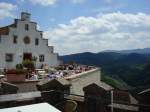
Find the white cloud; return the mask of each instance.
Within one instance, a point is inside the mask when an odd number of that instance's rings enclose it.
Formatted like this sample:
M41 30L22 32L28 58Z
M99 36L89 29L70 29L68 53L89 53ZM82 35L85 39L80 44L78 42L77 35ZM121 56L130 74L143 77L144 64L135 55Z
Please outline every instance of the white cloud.
M55 47L57 52L61 54L67 54L81 52L89 51L94 52L98 52L104 50L108 50L114 49L118 50L123 49L130 49L139 48L150 47L150 34L149 36L150 28L150 15L142 13L135 14L125 13L115 12L117 13L111 13L98 15L97 17L79 17L72 20L67 24L61 24L57 27L44 33L45 37L50 39L50 43L52 43Z
M54 5L55 4L57 0L28 0L34 4L39 4L40 5L47 6Z
M16 8L16 6L10 3L0 2L0 9L3 10L3 9L6 10L12 10Z
M14 17L14 14L13 16L12 11L16 9L16 5L14 5L10 3L0 2L0 19L4 19L6 17Z
M0 20L5 18L6 17L13 17L15 16L8 11L2 10L0 10Z
M27 0L30 2L35 5L39 4L38 5L46 6L50 6L56 4L56 2L60 1L62 0ZM75 4L82 3L83 3L87 0L65 0L71 2ZM20 2L25 2L25 0L17 0L18 4Z

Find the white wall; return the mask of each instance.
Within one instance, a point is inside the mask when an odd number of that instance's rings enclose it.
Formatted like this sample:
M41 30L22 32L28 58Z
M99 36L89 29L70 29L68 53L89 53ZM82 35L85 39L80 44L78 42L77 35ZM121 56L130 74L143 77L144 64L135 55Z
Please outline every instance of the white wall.
M36 56L38 59L36 64L38 68L39 66L40 68L41 64L46 64L50 66L57 66L59 63L57 56L59 55L55 53L51 53L52 49L52 48L47 46L48 40L43 39L43 37L41 37L41 31L37 31L36 28L37 28L37 24L33 22L27 21L21 21L19 18L17 21L17 27L15 28L11 27L10 29L9 27L9 34L7 35L1 35L2 39L1 43L0 44L0 68L5 68L3 67L10 68L14 68L16 65L17 64L22 62L23 57L23 53L32 53L32 56ZM14 58L13 62L6 62L5 59L5 55L6 53L10 53L14 54ZM23 40L23 38L26 36L30 37L31 43L29 44L25 44ZM45 61L43 62L39 62L39 55L40 55L43 54L45 55ZM18 40L17 44L14 44L13 41L13 35L17 35L18 37L17 42ZM35 38L38 38L39 40L39 44L37 47L35 44ZM25 29L25 24L27 24L29 25L29 29L27 32Z

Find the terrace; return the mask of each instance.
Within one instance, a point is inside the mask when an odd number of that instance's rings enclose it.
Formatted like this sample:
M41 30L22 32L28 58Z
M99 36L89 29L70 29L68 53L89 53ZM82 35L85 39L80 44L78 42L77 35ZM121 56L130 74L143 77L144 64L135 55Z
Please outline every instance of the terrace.
M18 87L18 91L19 93L26 92L37 91L36 85L40 82L49 81L55 79L63 78L64 79L69 80L74 78L77 77L81 76L90 72L92 72L96 70L98 68L91 66L75 64L65 64L55 67L50 67L46 66L46 65L39 69L35 69L34 71L23 74L24 79L17 79L22 75L18 74L16 75L10 74L11 77L9 78L7 74L3 72L5 75L2 76L0 82L8 82L14 84ZM12 78L14 79L11 79Z
M96 69L96 67L84 65L74 64L62 64L64 65L60 65L56 67L50 67L46 66L46 65L39 69L32 70L32 71L33 72L29 71L25 74L24 73L25 77L25 81L24 79L25 82L34 81L38 81L47 79L49 80L62 77L67 79L73 77L77 76L77 74L79 74L92 70ZM14 82L10 80L9 80L7 76L6 75L2 75L5 74L8 72L2 74L3 73L1 72L1 76L2 76L1 79L2 80L10 82ZM6 70L4 71L14 72L14 70ZM19 75L16 77L15 77L16 79ZM0 70L2 71L4 70Z
M94 99L96 97L94 101L98 102L103 101L104 104L101 105L103 107L102 110L105 108L108 112L110 112L110 108L112 108L112 106L110 103L110 99L108 96L109 104L105 104L105 100L102 93L104 93L104 95L114 88L100 81L100 72L99 68L83 65L71 64L67 64L65 65L61 65L57 67L54 68L45 66L41 69L36 69L32 74L36 75L35 80L33 77L27 79L23 82L13 82L14 85L8 84L3 82L1 83L2 87L7 87L8 89L7 90L11 89L11 87L16 89L13 92L10 96L10 91L5 94L9 94L9 95L1 95L0 100L1 108L11 107L23 105L28 105L38 103L48 102L50 104L57 107L58 104L62 104L62 102L65 102L69 100L74 101L78 104L77 105L76 109L80 112L87 112L87 109L94 108L96 107L89 102L85 102L88 101L93 101L93 92L95 91ZM121 109L126 110L128 109L122 107L122 106L116 107L115 103L116 103L114 99L113 108ZM138 110L139 104L138 106L136 102L132 109L133 112ZM117 105L120 100L123 96L119 96L119 100L117 98ZM128 104L125 105L130 105L131 102L127 102ZM96 83L94 87L92 83ZM122 105L125 103L123 99L123 101ZM89 104L92 106L87 106L87 104ZM83 89L83 88L87 88L88 89ZM115 99L115 95L114 98Z

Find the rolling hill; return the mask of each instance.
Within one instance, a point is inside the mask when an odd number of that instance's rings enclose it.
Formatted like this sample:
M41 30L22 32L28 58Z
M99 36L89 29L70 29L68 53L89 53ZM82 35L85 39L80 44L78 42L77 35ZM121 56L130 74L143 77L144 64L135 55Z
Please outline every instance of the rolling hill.
M96 53L84 52L86 53L81 53L69 55L62 56L60 57L65 63L73 61L77 63L97 66L102 68L102 73L105 75L115 79L116 80L121 81L130 86L135 87L150 86L150 64L150 54L146 53L127 53L109 52L104 52Z
M121 51L117 50L111 50L101 51L104 52L112 52L121 53L128 54L132 53L145 54L150 54L150 48L142 48L144 49L139 49L125 50L119 50Z

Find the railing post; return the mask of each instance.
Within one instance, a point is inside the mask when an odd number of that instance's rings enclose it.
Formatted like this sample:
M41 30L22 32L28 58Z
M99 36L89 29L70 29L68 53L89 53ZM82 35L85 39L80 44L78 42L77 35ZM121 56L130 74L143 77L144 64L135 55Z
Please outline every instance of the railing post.
M111 90L111 112L113 112L113 90Z

